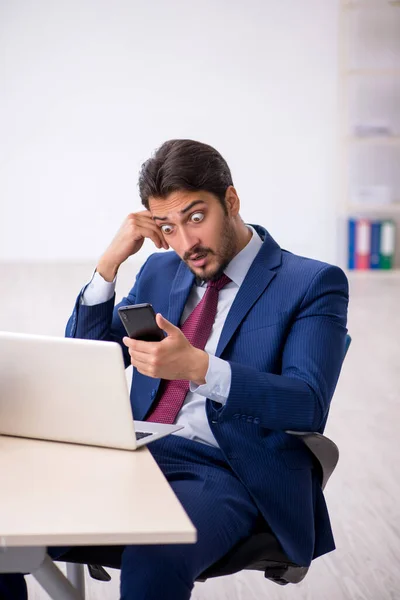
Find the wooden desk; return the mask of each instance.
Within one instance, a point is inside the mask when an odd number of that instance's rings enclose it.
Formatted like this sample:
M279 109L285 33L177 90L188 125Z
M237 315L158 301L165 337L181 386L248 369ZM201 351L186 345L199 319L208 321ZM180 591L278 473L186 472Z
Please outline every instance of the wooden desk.
M81 598L46 555L46 546L147 544L170 543L192 543L196 541L196 531L147 448L134 451L126 451L0 436L0 571L30 571L49 593L55 589L51 582L57 585L57 598ZM60 579L54 568L66 582L65 595L60 592Z

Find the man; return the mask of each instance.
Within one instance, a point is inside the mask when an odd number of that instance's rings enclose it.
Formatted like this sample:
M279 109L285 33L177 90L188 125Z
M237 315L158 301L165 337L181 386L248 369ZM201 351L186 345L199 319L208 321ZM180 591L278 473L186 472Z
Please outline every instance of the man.
M100 260L92 280L79 295L65 334L70 337L119 341L123 349L126 365L133 364L131 399L133 414L137 420L176 422L185 426L178 432L148 446L197 529L198 541L195 545L129 546L123 549L121 564L121 598L188 600L197 576L260 526L260 521L271 528L291 561L308 566L313 558L335 549L324 499L306 447L284 430L323 431L344 355L348 293L347 279L339 268L283 251L262 226L244 224L239 214L240 203L227 163L214 148L192 140L172 140L164 143L142 167L139 181L140 197L146 210L128 216ZM162 342L145 342L127 339L115 307L114 289L119 266L129 257L139 252L145 239L150 238L158 249L173 250L152 254L142 266L132 289L119 305L150 302L157 313L157 323L168 335Z

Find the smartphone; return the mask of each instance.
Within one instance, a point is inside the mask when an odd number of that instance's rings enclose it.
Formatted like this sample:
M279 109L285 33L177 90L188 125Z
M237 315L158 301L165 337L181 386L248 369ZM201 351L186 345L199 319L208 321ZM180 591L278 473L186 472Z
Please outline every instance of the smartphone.
M120 318L129 337L138 340L154 342L162 341L165 337L164 330L160 329L156 322L156 316L153 308L151 304L141 304L118 307L118 313Z

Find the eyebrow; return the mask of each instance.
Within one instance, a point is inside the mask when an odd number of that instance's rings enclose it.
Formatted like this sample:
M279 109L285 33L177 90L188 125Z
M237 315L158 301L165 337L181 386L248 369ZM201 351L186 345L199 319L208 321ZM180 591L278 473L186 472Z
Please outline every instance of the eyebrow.
M192 202L186 207L180 211L180 214L184 214L191 210L193 207L199 204L206 204L204 200L196 200ZM153 220L158 220L165 221L169 219L166 217L152 216Z

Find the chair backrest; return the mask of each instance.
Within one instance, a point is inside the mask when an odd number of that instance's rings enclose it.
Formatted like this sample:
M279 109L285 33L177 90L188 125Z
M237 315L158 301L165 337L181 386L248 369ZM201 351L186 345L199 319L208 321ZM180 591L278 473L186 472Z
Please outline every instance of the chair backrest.
M339 458L339 452L338 448L334 442L325 436L316 432L307 432L287 431L285 432L301 439L311 452L318 463L320 468L321 478L321 487L324 489L338 462Z
M345 351L343 359L345 358L348 350L350 346L352 339L350 335L348 334L346 335L345 346Z

